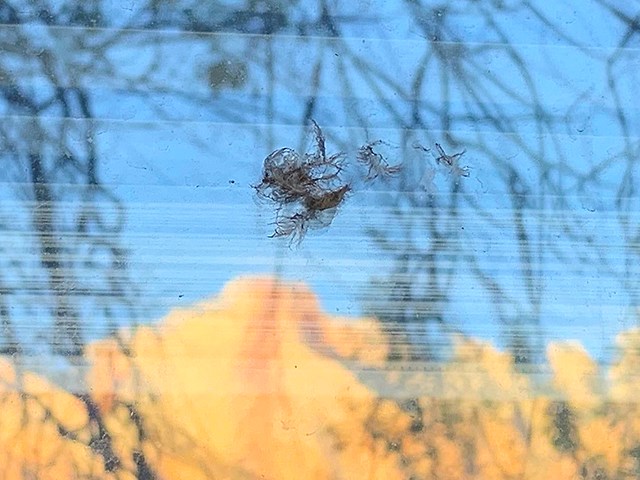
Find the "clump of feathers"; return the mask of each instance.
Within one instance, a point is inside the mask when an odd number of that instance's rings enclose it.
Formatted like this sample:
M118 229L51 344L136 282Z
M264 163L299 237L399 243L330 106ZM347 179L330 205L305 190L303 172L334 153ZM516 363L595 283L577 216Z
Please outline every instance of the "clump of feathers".
M309 229L315 229L329 226L335 217L337 210L352 189L352 183L343 179L346 156L343 152L327 154L326 138L318 123L311 119L313 142L312 150L302 154L288 147L277 149L264 159L261 182L253 186L258 197L276 205L275 229L270 237L288 237L291 243L299 243L304 237ZM382 151L387 143L381 140L375 140L362 145L356 153L356 161L365 168L364 181L368 182L380 178L385 179L399 173L403 167L402 163L390 164ZM437 152L436 163L445 166L452 175L464 177L469 177L468 167L460 166L459 161L465 151L450 155L446 153L440 144L436 143ZM435 191L434 177L435 170L428 168L420 182L421 186L431 194ZM426 152L431 150L416 143L413 147Z
M319 125L312 120L314 148L311 152L301 154L290 148L281 148L271 153L264 161L261 183L254 186L258 197L272 202L278 205L275 223L276 227L272 237L289 237L292 243L299 243L310 228L321 228L329 225L335 216L337 209L352 187L342 179L344 156L343 152L327 155L325 137Z

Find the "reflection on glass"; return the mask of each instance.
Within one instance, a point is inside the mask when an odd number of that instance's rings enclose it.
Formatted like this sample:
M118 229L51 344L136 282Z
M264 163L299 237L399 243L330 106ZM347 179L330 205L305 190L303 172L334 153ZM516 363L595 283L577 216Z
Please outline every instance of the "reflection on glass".
M638 8L618 2L474 1L235 1L150 0L127 2L0 1L0 156L0 403L0 477L9 479L318 478L520 478L615 479L640 477L640 427L637 402L640 335L638 328L638 137L637 90Z

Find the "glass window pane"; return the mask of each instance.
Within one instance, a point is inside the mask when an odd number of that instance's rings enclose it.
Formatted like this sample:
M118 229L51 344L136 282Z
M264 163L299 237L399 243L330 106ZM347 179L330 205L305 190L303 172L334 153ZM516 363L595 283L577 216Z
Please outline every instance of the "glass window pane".
M640 426L636 399L640 338L638 326L638 94L639 9L633 2L514 0L388 1L282 0L196 1L192 0L92 1L0 1L0 334L0 469L2 478L77 479L522 478L634 478L640 475Z

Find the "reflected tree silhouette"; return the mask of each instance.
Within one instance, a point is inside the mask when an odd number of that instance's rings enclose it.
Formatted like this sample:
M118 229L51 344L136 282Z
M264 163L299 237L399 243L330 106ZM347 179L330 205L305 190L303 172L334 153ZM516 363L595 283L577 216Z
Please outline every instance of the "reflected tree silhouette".
M397 235L383 228L370 228L370 232L382 250L394 257L396 265L388 278L378 280L378 284L390 285L390 295L369 305L371 312L380 314L395 328L413 330L418 358L435 359L439 355L433 351L442 343L442 331L455 277L468 270L491 299L505 335L505 342L520 364L538 361L544 345L540 311L545 298L545 262L596 267L618 254L580 232L583 220L569 213L583 196L612 196L616 190L618 208L635 197L632 186L637 144L626 127L628 110L623 101L617 103L617 112L610 119L624 138L626 154L604 160L608 163L628 164L624 175L615 177L594 165L582 171L556 132L570 128L569 114L554 112L539 85L537 66L527 62L525 45L519 45L517 28L505 29L498 19L507 9L510 15L524 15L537 19L536 28L581 51L589 48L568 33L560 18L548 18L532 2L484 3L459 1L443 6L428 7L430 2L405 2L417 28L425 39L423 57L412 70L411 114L404 117L390 110L405 133L404 146L411 144L410 136L421 129L433 145L441 134L449 144L485 157L484 168L474 174L510 199L508 223L499 223L502 233L511 237L517 253L518 277L501 278L491 275L496 263L483 261L483 252L461 228L472 225L484 229L499 224L488 205L471 192L470 184L452 179L445 193L423 197L402 193L387 196L407 234L400 243L390 240ZM458 26L471 14L488 29L486 35L493 43L467 43ZM572 246L565 249L548 240L558 232L557 216L562 218L561 230ZM421 173L408 167L398 192L413 192L412 179ZM633 307L636 288L625 282L628 274L611 268L612 276L627 286ZM611 71L612 59L596 58L603 70ZM375 76L376 66L365 65L375 81L384 82L384 75ZM404 90L386 82L386 88L401 96ZM619 210L622 230L631 223ZM496 61L501 64L499 71L484 67ZM616 83L608 72L614 99ZM372 296L381 296L381 290L374 288ZM611 179L617 187L605 184ZM626 245L636 243L629 238ZM603 208L617 208L611 204Z
M3 248L0 314L3 354L12 356L18 373L17 388L22 389L21 368L22 360L42 347L35 344L40 337L51 347L51 353L61 356L73 365L81 365L87 336L88 316L95 322L110 323L115 331L115 314L122 315L136 300L136 287L129 278L127 268L127 252L119 240L125 224L125 210L120 200L101 183L91 94L78 85L83 82L68 76L74 69L70 60L53 47L45 35L30 27L35 23L63 26L86 21L94 25L101 14L97 6L88 7L80 3L68 10L66 5L58 12L43 5L30 16L22 13L21 2L1 2L0 13L3 23L0 47L4 53L0 62L0 103L4 116L0 131L0 146L3 156L0 181L15 187L10 196L19 201L18 208L2 204L2 215L11 216L13 221L3 225L4 234L25 241L28 245L24 250ZM85 408L90 433L85 445L104 459L104 470L111 473L121 467L99 409L89 394L79 385L74 395ZM32 328L11 317L14 307L30 308L32 304L41 306L51 318L51 323L37 326L45 332L34 338ZM63 438L84 442L75 432L67 430L45 404L46 398L25 393L21 398L25 405L34 404L42 408L45 420L54 423ZM139 478L156 479L151 470ZM16 305L26 296L26 305Z
M76 362L81 356L88 337L82 319L108 323L141 300L127 270L128 256L121 239L126 219L125 206L102 181L94 120L96 95L86 84L113 79L161 120L180 119L179 114L157 102L157 94L170 94L189 110L216 101L215 120L247 124L263 123L266 151L273 150L276 124L308 125L315 117L325 126L358 127L325 131L342 150L369 144L360 158L372 177L378 168L393 176L388 191L379 192L379 204L393 214L394 226L362 224L384 257L392 259L392 268L371 282L364 299L369 311L384 321L396 346L391 359L436 360L444 357L449 333L463 333L450 316L457 281L464 274L491 301L507 345L518 364L537 362L543 346L542 308L549 293L544 265L551 262L577 274L589 268L614 281L627 293L629 307L638 306L637 270L640 236L636 220L639 145L628 101L636 83L631 48L638 45L639 13L604 0L595 0L566 22L564 9L552 16L536 1L444 2L409 0L397 3L393 13L409 31L394 31L396 44L380 20L388 13L352 10L327 0L314 2L246 0L232 7L191 0L150 0L136 3L136 12L127 17L109 7L110 2L0 1L0 105L5 119L0 126L1 181L16 187L2 196L0 223L4 235L27 239L29 253L37 253L37 269L15 242L0 243L0 353L19 359L26 353L23 336L31 327L16 322L13 307L39 303L52 319L44 335L54 352ZM556 42L598 66L607 84L585 83L571 88L574 99L557 107L547 91L574 80L565 72L564 57L535 58L519 33L524 27L537 29L541 47ZM185 41L182 35L145 35L145 31L176 30L207 46L204 71L209 90L179 88L171 80L183 64L179 55L167 60L167 45L176 49ZM87 412L88 446L103 458L105 472L122 469L101 413L89 393L75 393ZM470 175L449 175L424 193L415 179L433 177L427 165L456 156L415 150L415 145L442 145L442 152L465 152ZM584 199L613 218L623 237L618 251L583 228ZM594 49L569 26L599 16L607 19L620 41L611 49ZM576 152L572 139L587 130L589 115L598 115L620 142L604 143L586 154ZM396 138L381 139L399 144L400 161L387 164L361 134L373 124L395 132ZM118 62L108 53L130 43L150 56L139 70ZM132 419L138 447L147 439L149 427L132 402L117 405ZM141 447L134 452L132 473L138 478L156 478ZM515 251L488 254L482 239L508 239ZM55 48L55 27L73 27L66 54ZM285 46L294 38L308 46L302 59ZM558 408L557 424L570 422L570 412ZM191 86L202 80L192 71L184 74ZM573 440L558 437L562 448L571 450ZM221 37L240 34L233 48ZM73 440L75 435L57 422L60 433ZM276 101L282 93L291 97L286 107ZM495 275L505 265L512 270L509 276ZM476 189L484 184L498 200ZM372 38L380 40L379 49L367 47ZM188 438L185 449L197 445L198 439ZM48 421L57 423L52 412L43 412ZM245 94L223 96L227 89ZM605 137L592 127L588 135ZM27 208L14 209L16 199ZM598 98L609 97L612 108Z
M0 143L3 153L2 181L15 187L12 196L25 206L24 211L5 211L4 215L17 216L4 226L5 232L25 239L38 255L41 274L35 274L36 267L29 264L29 253L5 251L3 270L4 291L21 294L3 296L2 321L2 353L15 354L23 351L25 340L34 348L34 339L21 336L11 314L14 302L27 292L27 303L40 305L50 313L52 323L41 336L50 344L54 353L73 359L81 356L86 338L80 312L86 315L88 308L96 322L113 323L115 314L122 315L136 300L136 287L129 279L127 269L127 253L119 238L125 224L124 205L101 183L91 94L81 87L82 79L68 77L76 60L63 57L47 38L28 27L35 23L64 25L101 16L99 12L85 12L83 6L56 13L43 7L29 16L11 2L1 2L0 16L5 24L0 43L5 54L0 62L2 77L0 100L5 118L0 130Z
M316 117L325 125L356 125L344 132L326 129L331 141L344 150L368 143L359 130L381 125L396 132L396 138L383 138L400 145L399 159L404 167L390 191L380 195L381 205L395 212L397 229L403 229L402 241L391 241L398 234L376 225L364 225L384 255L396 261L388 277L379 277L365 295L369 310L387 321L392 332L403 330L408 338L417 338L416 355L431 359L444 330L458 331L448 318L454 284L464 271L492 302L507 345L521 363L535 361L542 347L541 308L546 297L544 262L558 262L577 272L591 266L611 276L630 294L629 305L638 303L633 283L638 234L633 224L637 149L626 101L630 87L628 47L637 41L637 12L598 0L583 11L547 10L539 2L411 1L398 2L394 15L399 25L392 39L380 25L389 12L358 11L323 0L306 4L293 1L246 1L234 6L206 5L190 0L175 2L152 0L137 4L135 15L112 11L102 1L87 5L70 1L58 6L42 1L38 8L20 9L17 2L2 2L0 15L7 27L2 44L19 66L29 63L46 86L35 90L16 70L2 65L2 98L11 117L2 128L3 149L10 167L6 178L23 183L22 191L33 200L32 224L38 240L56 325L53 343L62 354L77 355L85 341L69 293L96 304L107 317L134 297L126 278L126 251L117 243L105 243L103 231L116 239L125 219L121 203L100 183L90 91L64 79L65 63L36 34L20 25L54 25L90 28L73 48L90 55L72 70L96 81L117 77L120 86L149 106L158 119L175 119L177 114L153 101L155 92L169 93L192 109L216 100L216 119L240 123L264 122L267 152L273 150L275 124L307 125ZM558 56L539 60L521 40L518 25L537 32L541 44L563 44L601 68L608 85L583 82L573 90L576 99L563 111L548 96L548 82L572 83ZM177 89L169 76L165 47L183 43L181 36L144 36L144 31L175 30L193 34L210 49L204 76L210 84L210 91ZM58 202L81 197L86 208L76 214L74 230L88 257L111 260L91 264L104 269L105 284L99 288L79 288L77 266L67 255L62 226ZM606 245L581 230L583 220L574 215L586 198L615 213L625 241L623 269L610 257ZM416 162L415 142L449 152L467 151L464 158L472 168L467 178L449 177L438 185L438 191L419 192L414 179L429 176L424 163L432 162L433 151ZM584 104L589 104L617 130L624 143L600 149L587 161L577 165L569 138L584 131ZM496 277L477 238L497 230L513 241L518 268L507 279ZM594 12L611 20L610 31L621 31L618 46L605 52L592 48L572 25ZM134 70L109 59L106 53L126 43L143 47L150 57L145 66ZM508 221L499 217L475 189L479 185L508 200ZM297 58L277 42L284 34L312 46L306 59ZM17 337L7 317L2 322L7 352L14 351ZM615 109L599 108L597 89L611 96ZM245 34L233 44L203 34ZM292 96L286 109L276 102L276 92ZM4 289L16 289L14 275L4 274ZM368 37L382 39L378 49L366 48ZM49 115L86 122L43 121ZM572 247L551 240L559 231ZM394 38L412 48L399 52ZM70 146L68 139L73 136L83 140ZM226 90L250 95L223 95ZM51 182L75 187L50 187ZM366 162L380 159L367 153ZM364 47L351 39L363 37ZM100 206L110 209L108 220Z

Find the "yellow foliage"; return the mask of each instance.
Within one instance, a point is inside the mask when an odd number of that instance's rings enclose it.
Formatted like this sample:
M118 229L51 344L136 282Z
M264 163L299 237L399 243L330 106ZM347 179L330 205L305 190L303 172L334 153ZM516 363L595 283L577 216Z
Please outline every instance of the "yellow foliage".
M595 417L578 425L584 451L583 455L587 458L595 458L599 459L599 464L606 469L609 473L614 472L621 463L623 459L624 449L620 447L623 446L624 434L624 423L612 423L607 417Z
M87 445L90 435L87 426L87 417L80 401L75 397L57 388L43 379L32 374L25 374L19 378L12 366L3 361L0 366L2 378L0 385L0 398L2 413L0 417L0 471L3 479L11 479L34 478L46 480L68 479L87 477L110 479L116 478L104 471L100 456Z
M549 361L554 374L554 387L563 394L573 406L583 409L591 409L598 405L600 399L598 383L598 367L582 346L574 342L565 342L564 344L556 343L550 344L547 350Z
M611 386L610 395L612 399L618 402L632 402L636 403L640 389L640 328L634 328L618 335L617 340L619 355L617 363L613 365L609 372L609 377L612 384Z
M205 463L208 456L257 475L280 479L295 478L335 478L337 465L346 472L364 468L374 473L372 478L392 478L399 473L397 455L383 455L353 410L353 402L361 412L375 400L375 395L357 381L354 375L330 357L347 351L350 358L362 350L349 329L358 327L328 325L327 319L319 313L317 302L310 292L298 285L286 286L269 279L250 279L232 283L225 290L218 301L171 313L155 330L143 329L132 336L129 357L112 340L93 347L93 359L109 360L110 368L97 365L89 378L95 390L111 385L111 392L101 392L110 399L135 398L137 407L154 429L172 462L164 460L162 474L170 477L179 473L170 469L179 457L183 462L196 453L200 458L193 458L194 465ZM357 463L352 463L353 453L332 450L331 445L340 439L332 438L347 428L351 439L350 445L361 444ZM112 409L113 400L103 405Z
M39 376L18 370L10 361L0 361L0 478L134 480L147 468L159 478L220 479L460 479L525 480L597 478L599 474L618 479L635 470L640 449L640 414L637 398L640 363L640 329L619 335L620 357L608 372L609 385L602 382L598 367L579 344L554 343L547 350L552 375L544 389L516 368L511 355L484 342L457 336L449 363L422 365L387 361L391 342L376 320L336 318L322 313L315 297L304 285L285 283L269 278L245 278L229 283L217 299L174 311L155 326L120 332L119 336L88 345L85 356L91 364L84 393L66 392ZM402 364L414 370L403 372Z

